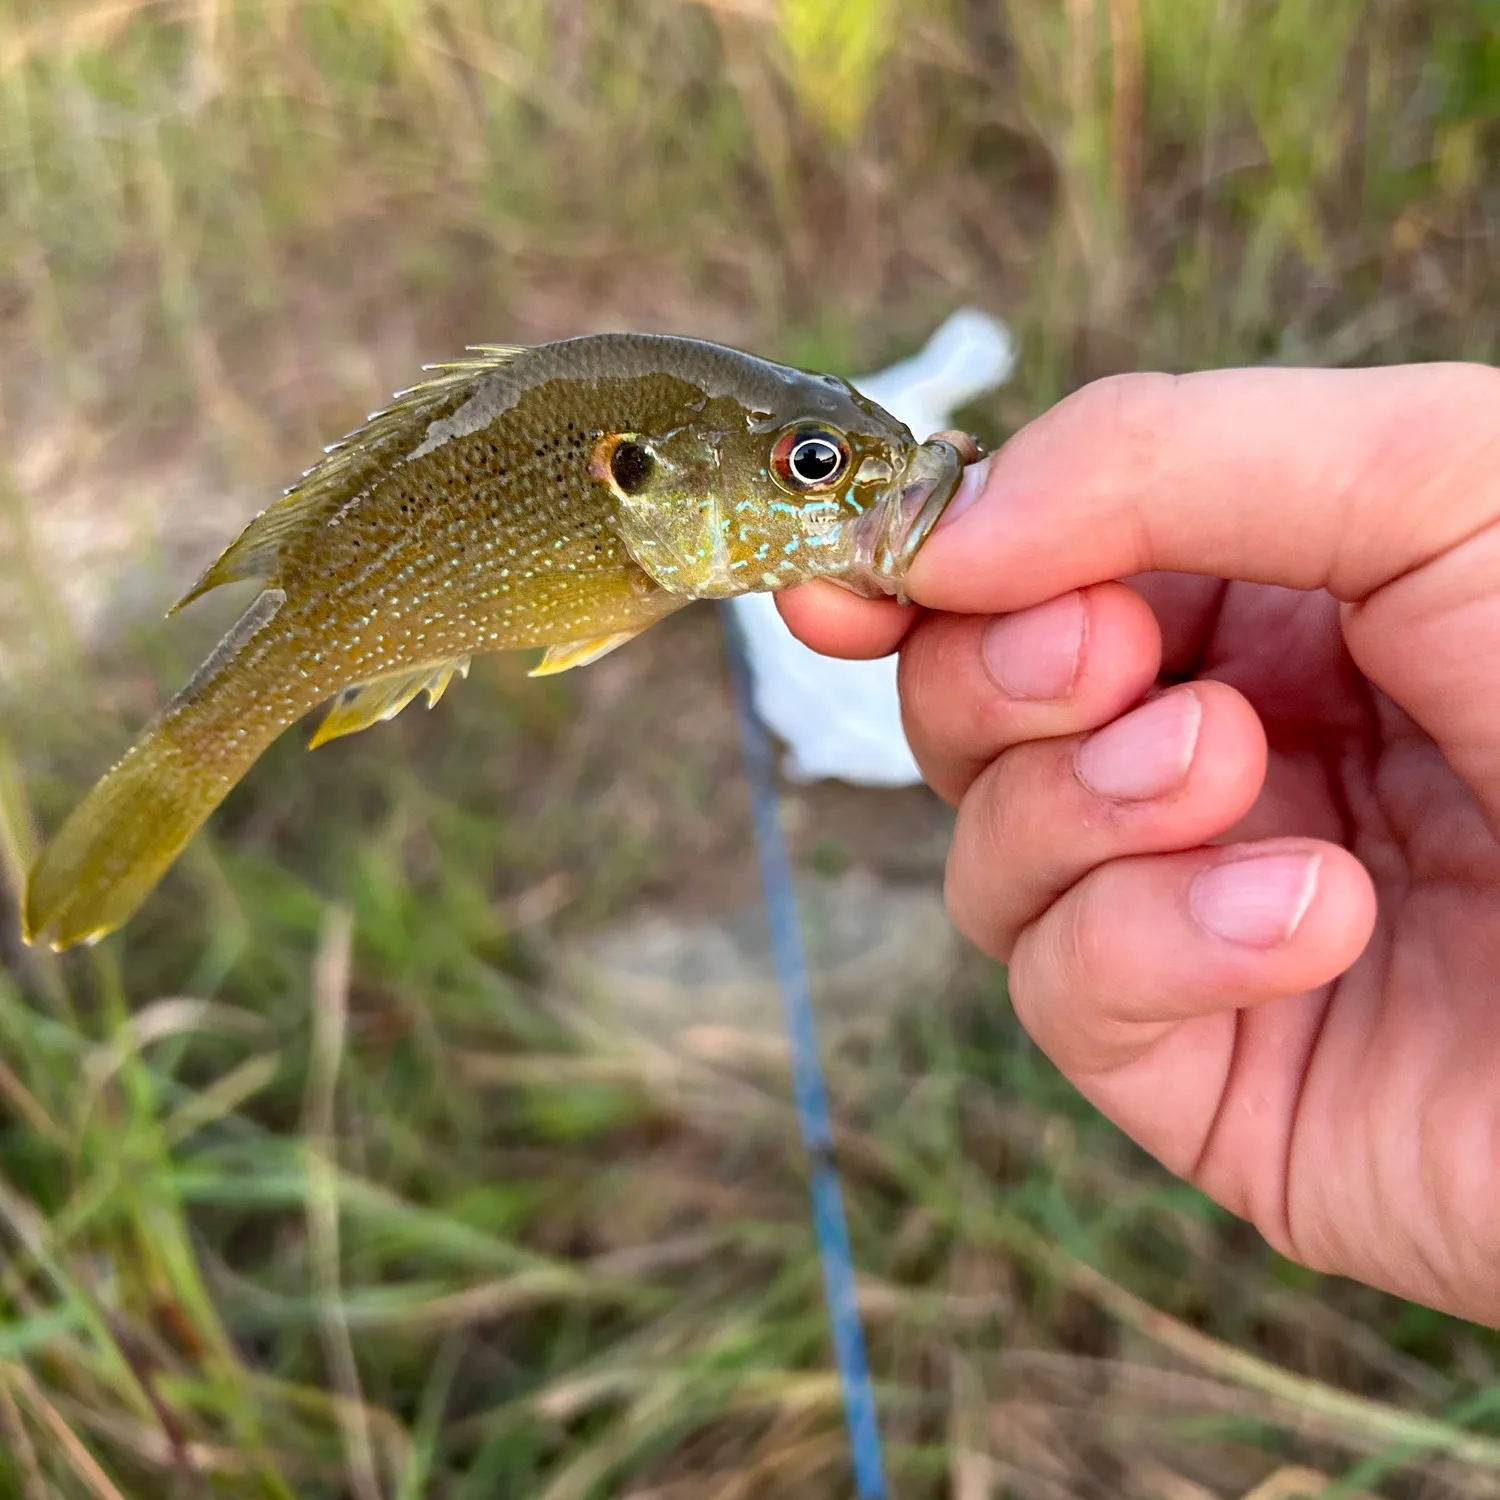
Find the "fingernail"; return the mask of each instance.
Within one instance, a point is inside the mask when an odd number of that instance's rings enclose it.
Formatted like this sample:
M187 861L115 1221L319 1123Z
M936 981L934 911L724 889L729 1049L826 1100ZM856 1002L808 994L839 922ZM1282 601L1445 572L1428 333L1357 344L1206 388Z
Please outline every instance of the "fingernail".
M994 454L990 454L975 463L965 466L958 486L934 527L934 532L949 525L971 506L983 490L987 482Z
M1192 763L1201 721L1201 704L1192 689L1178 689L1152 700L1090 736L1080 746L1075 759L1076 774L1088 789L1111 800L1141 801L1165 795L1183 782Z
M1085 631L1085 611L1080 594L1075 591L1036 607L996 619L985 631L981 646L984 665L993 682L1010 698L1021 700L1052 700L1067 697L1076 678Z
M1316 894L1321 856L1315 853L1278 853L1235 858L1200 871L1190 887L1189 904L1195 918L1206 931L1229 942L1257 948L1274 948L1291 939Z

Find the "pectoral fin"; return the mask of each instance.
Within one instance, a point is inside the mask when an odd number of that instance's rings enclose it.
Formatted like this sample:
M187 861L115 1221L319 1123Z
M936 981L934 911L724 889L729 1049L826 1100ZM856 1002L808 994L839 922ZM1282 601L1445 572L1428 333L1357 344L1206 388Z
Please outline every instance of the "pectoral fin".
M335 738L354 733L395 717L421 692L427 691L429 708L437 702L454 675L467 676L470 658L462 657L434 668L425 666L412 672L383 677L343 690L309 742L309 749L314 749Z
M648 626L583 640L556 644L548 647L540 662L527 673L532 677L554 675L593 662L636 637Z

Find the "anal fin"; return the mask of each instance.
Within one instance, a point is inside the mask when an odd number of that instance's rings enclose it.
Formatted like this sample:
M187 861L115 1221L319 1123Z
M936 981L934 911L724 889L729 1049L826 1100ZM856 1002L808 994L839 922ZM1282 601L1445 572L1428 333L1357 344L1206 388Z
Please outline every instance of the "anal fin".
M647 627L571 642L559 643L548 647L540 662L527 673L532 677L554 675L595 661L633 639Z
M462 657L433 668L428 664L409 672L385 676L344 689L309 741L309 749L314 749L333 739L358 732L396 716L421 692L427 691L429 708L440 698L454 675L467 676L470 658Z
M428 700L427 705L429 709L435 706L443 695L453 676L467 677L470 666L470 658L466 656L441 666L431 673L423 684Z

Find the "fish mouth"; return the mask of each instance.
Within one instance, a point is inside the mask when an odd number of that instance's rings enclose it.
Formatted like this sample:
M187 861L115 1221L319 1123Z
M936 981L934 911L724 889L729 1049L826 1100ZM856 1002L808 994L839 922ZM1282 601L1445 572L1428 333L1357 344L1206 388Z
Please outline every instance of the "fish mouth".
M894 595L905 603L904 580L909 566L954 495L965 467L980 457L978 445L967 433L943 432L916 447L893 487L855 523L851 564L831 580L863 597L876 598Z

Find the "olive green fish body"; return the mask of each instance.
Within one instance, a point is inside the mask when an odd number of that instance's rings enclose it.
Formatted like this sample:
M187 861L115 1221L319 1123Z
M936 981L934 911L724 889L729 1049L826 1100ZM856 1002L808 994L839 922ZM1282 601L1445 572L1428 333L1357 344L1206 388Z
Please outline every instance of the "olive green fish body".
M477 652L546 646L538 672L559 671L600 657L692 599L725 597L830 576L864 593L897 592L904 567L954 487L960 460L946 443L916 444L908 430L842 382L699 341L622 333L529 348L486 347L402 395L339 445L242 533L180 603L227 582L258 577L264 589L194 678L75 810L31 872L24 931L59 948L103 936L129 918L197 829L274 738L320 703L335 700L312 744L389 719L424 689L431 704Z

